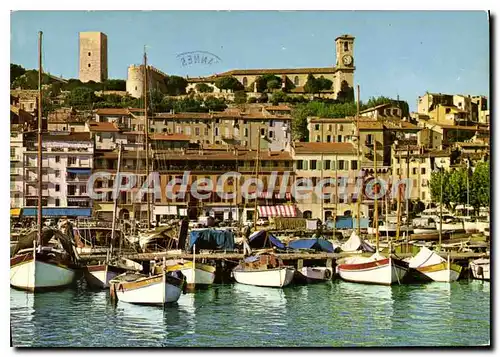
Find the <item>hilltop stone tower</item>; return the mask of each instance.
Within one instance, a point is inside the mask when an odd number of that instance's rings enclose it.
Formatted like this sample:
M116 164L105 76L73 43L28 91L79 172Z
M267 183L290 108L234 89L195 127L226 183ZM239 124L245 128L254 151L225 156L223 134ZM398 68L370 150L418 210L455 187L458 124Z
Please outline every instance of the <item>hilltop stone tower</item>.
M81 82L89 82L87 81L101 82L107 80L108 76L107 51L107 36L101 32L79 32L79 78Z

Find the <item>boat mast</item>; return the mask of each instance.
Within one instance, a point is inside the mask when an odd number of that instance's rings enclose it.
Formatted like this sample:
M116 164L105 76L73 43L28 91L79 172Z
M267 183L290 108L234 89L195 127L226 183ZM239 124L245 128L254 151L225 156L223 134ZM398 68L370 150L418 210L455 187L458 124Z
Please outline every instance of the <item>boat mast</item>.
M375 223L376 243L376 251L378 254L379 250L379 236L378 215L378 192L375 192L374 199L374 219ZM376 140L374 140L374 150L375 156L374 154L375 177L375 181L378 187L377 163ZM374 191L375 189L375 184L374 186Z
M321 192L320 205L320 213L322 224L324 224L324 205L323 200L324 202L323 193L324 192ZM321 156L321 165L320 178L320 182L324 181L323 180L323 173L324 159L324 155L322 151Z
M338 166L337 159L338 155L336 153L335 158L335 202L335 206L334 223L334 227L333 236L334 240L336 236L336 221L338 209L338 169L337 171Z
M257 209L258 195L259 193L257 189L258 187L257 183L259 178L259 169L260 159L259 161L260 155L261 140L260 131L260 125L258 128L258 144L256 156L256 173L255 177L256 187L256 194L254 208L254 212L253 221L254 231L256 231L257 221Z
M144 46L144 95L145 117L145 135L146 157L146 180L148 180L149 174L149 146L148 139L149 131L148 108L147 96L148 90L147 77L147 58L146 49ZM151 220L150 199L149 188L148 184L147 199L147 228L150 229Z
M38 245L42 245L42 187L43 189L42 180L42 169L43 165L42 150L42 38L43 32L39 30L39 36L38 49L39 59L38 82L39 86L38 91L38 133L37 156L38 168L37 172L38 180L38 191L37 212L37 216L38 236L37 234Z
M401 213L401 190L400 183L402 175L401 176L402 168L401 158L401 154L399 151L398 155L399 163L399 172L398 179L399 177L397 188L397 217L396 238L396 243L400 242L399 241L400 233L400 225L401 221L400 217Z
M360 87L361 86L357 85L357 112L356 116L357 136L357 157L360 173L361 171L361 165L360 152L361 148L360 143L359 117L360 105ZM360 208L362 193L363 189L361 187L361 192L358 192L357 199L357 233L359 237L360 235Z
M121 142L117 145L119 145L117 171L115 178L115 185L116 189L114 191L114 197L113 199L114 203L113 208L113 212L112 229L111 236L110 255L114 254L113 253L113 249L115 240L116 221L118 201L119 189L121 185L121 179L120 172L121 166L122 146Z
M409 201L411 196L412 186L410 186L409 194L407 198L406 199L406 249L408 249L409 241L409 226L410 222L409 205ZM406 173L407 181L410 182L410 176L409 178L410 168L410 145L407 145L407 161L406 159L407 168Z

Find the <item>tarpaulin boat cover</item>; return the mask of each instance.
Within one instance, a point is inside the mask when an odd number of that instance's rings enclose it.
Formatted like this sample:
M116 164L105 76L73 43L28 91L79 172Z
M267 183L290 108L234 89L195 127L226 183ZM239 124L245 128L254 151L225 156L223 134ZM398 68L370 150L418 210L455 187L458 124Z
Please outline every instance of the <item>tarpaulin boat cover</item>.
M286 245L277 238L271 234L264 230L254 232L254 233L250 235L249 240L249 246L256 249L268 247L275 247L281 249L286 249Z
M434 252L425 247L422 247L417 255L408 260L409 266L412 268L423 267L431 265L439 264L446 261L446 260Z
M341 246L341 250L345 252L352 252L360 250L366 252L375 252L375 249L357 235L355 231L353 231L349 239Z
M288 245L289 248L294 249L313 249L317 251L322 251L332 253L334 252L334 248L332 244L328 241L324 239L320 238L314 239L302 239L291 241Z
M204 249L215 250L225 250L230 251L234 250L234 234L227 230L205 229L201 230L190 231L189 244L189 251L192 251L192 247L196 244L196 250Z

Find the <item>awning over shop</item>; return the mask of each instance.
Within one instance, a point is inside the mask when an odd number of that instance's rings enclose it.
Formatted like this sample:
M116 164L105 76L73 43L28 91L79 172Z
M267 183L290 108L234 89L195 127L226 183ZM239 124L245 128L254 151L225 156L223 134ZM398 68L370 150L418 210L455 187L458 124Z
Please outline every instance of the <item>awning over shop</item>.
M90 217L92 212L92 208L69 207L65 208L57 207L43 207L42 210L42 216L47 217L61 217L65 216L72 217ZM22 208L22 216L29 217L31 216L34 217L37 215L37 208Z
M77 174L81 174L90 175L91 173L91 169L89 168L67 168L67 172L70 173Z
M14 209L10 209L10 215L13 217L19 217L21 213L21 209L19 208L12 208Z
M276 206L259 206L258 208L260 217L296 217L297 215L296 207L292 205L280 205Z

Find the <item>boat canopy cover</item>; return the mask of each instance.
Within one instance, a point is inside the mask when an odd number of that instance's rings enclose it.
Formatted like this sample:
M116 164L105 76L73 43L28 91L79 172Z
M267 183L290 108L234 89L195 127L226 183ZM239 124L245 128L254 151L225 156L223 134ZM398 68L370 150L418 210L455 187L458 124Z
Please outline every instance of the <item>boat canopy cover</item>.
M244 259L244 262L249 263L257 261L261 258L260 257L256 255L252 256L250 256Z
M444 262L446 260L434 252L425 247L422 247L417 255L408 260L409 267L414 268L421 267L438 264Z
M349 239L341 246L341 250L345 252L352 252L360 250L366 252L375 252L375 249L365 241L360 238L356 233L357 232L353 231Z
M231 231L227 230L204 229L202 230L195 230L190 232L189 241L189 250L192 251L193 245L197 244L196 245L196 250L202 249L219 250L226 250L230 251L234 250L234 235Z
M254 232L254 233L250 235L249 240L249 247L258 249L268 247L275 247L281 249L286 249L285 244L277 238L271 234L264 230Z
M332 244L328 241L322 238L318 238L314 239L300 239L292 241L287 246L292 249L313 249L317 251L322 251L326 252L333 253L335 249Z

